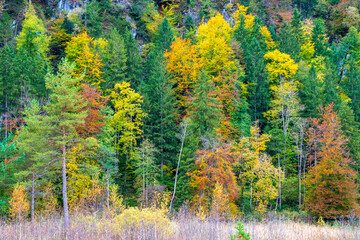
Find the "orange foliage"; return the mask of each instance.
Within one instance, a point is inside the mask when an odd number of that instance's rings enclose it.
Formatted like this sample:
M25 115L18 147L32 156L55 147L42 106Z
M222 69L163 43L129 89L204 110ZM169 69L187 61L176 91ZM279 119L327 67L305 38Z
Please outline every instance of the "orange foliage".
M346 140L340 128L340 121L333 109L334 104L330 104L320 111L321 119L312 119L312 126L309 130L308 136L309 150L310 148L309 159L311 168L305 182L306 184L307 193L305 201L306 207L309 211L315 215L327 218L335 218L339 216L348 216L353 211L358 211L357 197L358 198L356 179L356 172L350 168L351 161L346 146Z
M27 199L25 186L19 183L17 183L14 188L13 192L12 193L12 197L10 201L10 216L14 219L21 220L25 218L28 215L30 207L29 201Z
M191 177L190 186L196 190L192 200L192 203L195 209L202 207L209 208L214 189L217 183L223 186L226 197L230 203L234 203L238 196L239 189L236 182L236 177L232 167L235 161L236 157L230 149L230 145L225 145L221 147L204 150L198 150L195 163L196 168L193 173L187 173Z
M88 137L92 135L100 132L102 127L105 123L105 118L104 120L105 115L101 113L101 110L105 108L106 104L109 99L108 97L102 97L101 94L103 94L94 87L87 84L84 84L81 91L81 95L83 96L84 102L87 102L86 109L81 109L81 111L87 110L87 116L85 119L84 123L78 126L77 130L80 135L84 137Z
M187 97L187 93L191 88L191 86L197 78L199 76L201 65L199 62L199 56L197 52L196 47L191 43L190 39L184 40L180 38L176 38L171 47L171 51L165 53L165 57L167 58L167 66L166 68L168 72L172 77L172 81L173 81L176 87L176 95L181 99L179 104L182 108L186 106Z

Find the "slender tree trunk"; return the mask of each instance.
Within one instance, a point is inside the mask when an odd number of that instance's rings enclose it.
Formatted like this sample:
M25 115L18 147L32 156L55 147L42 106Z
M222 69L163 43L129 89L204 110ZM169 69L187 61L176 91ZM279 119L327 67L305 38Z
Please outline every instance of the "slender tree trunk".
M65 143L63 143L62 150L63 155L62 164L62 173L63 187L62 191L63 197L63 201L64 221L64 225L65 235L67 239L69 228L70 230L70 222L68 210L67 188L67 184L66 167L66 147ZM63 133L63 137L65 141L66 134L65 130L65 126L62 127Z
M253 193L252 195L253 185L252 187L253 183L253 177L251 178L250 189L250 204L249 202L250 206L250 210L252 206L252 199Z
M304 130L303 125L301 125L300 130L300 151L299 168L298 172L299 182L299 209L301 208L302 200L302 191L301 177L302 171L303 153L303 144Z
M35 174L33 171L32 176L32 181L31 196L31 220L33 223L34 219L34 200L35 196L34 198L35 192Z
M279 209L281 210L282 199L281 182L281 169L280 156L278 152L278 166L279 180L278 178L279 182Z
M161 112L160 116L161 120L161 130L160 128L161 132L161 178L163 182L163 166L164 162L163 158L164 152L164 142L163 125L163 94L161 94Z
M303 163L303 182L304 180L303 187L303 203L305 203L305 190L306 186L305 182L306 176L306 161L307 157L306 152L305 150L305 157Z
M171 213L173 202L176 192L177 182L178 174L180 163L182 153L184 144L185 136L186 138L187 123L185 123L182 136L181 137L181 147L179 155L177 167L176 172L174 185L174 189L171 200L169 210L169 214Z
M110 178L110 174L107 174L107 197L106 195L107 201L107 208L109 211L110 205L109 199L110 195L110 191L109 187L110 183L109 185Z
M143 196L144 206L146 202L145 195L145 190L146 192L145 187L145 156L144 158L145 153L145 149L143 149L143 184L142 182L143 188Z

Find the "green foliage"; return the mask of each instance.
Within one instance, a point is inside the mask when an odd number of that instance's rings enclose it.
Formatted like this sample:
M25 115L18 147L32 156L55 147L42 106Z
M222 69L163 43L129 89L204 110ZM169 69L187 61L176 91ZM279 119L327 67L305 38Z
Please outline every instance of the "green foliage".
M115 84L124 81L129 80L127 79L128 67L128 61L134 61L132 60L128 60L128 55L127 57L126 49L123 36L116 29L112 29L110 33L107 38L108 40L107 48L101 55L104 65L103 69L102 67L104 81L102 85L104 91L109 91L114 88Z
M166 73L164 58L160 53L150 52L146 65L148 73L142 86L141 85L141 90L144 96L144 102L143 107L148 116L144 122L144 133L145 137L152 141L159 150L156 155L158 165L160 165L161 173L161 180L166 182L170 187L172 184L172 178L170 173L164 174L164 170L168 169L169 170L174 168L177 149L175 148L178 142L174 134L174 130L176 127L177 112L176 105L176 101L173 90L173 85L170 81L169 75Z
M249 233L246 233L243 223L240 220L235 227L235 228L237 231L238 232L234 235L231 235L230 238L231 240L242 239L246 240L250 240L251 238Z
M307 135L310 121L317 121L320 116L318 110L333 102L344 138L342 145L329 155L336 156L342 153L352 161L349 170L352 176L360 170L360 35L357 30L360 25L360 14L354 1L329 0L325 1L303 0L274 1L258 0L240 0L232 2L210 0L166 1L160 0L106 1L70 1L72 6L81 6L70 11L56 11L57 1L5 1L0 0L0 135L7 137L0 145L0 211L7 212L12 188L18 180L28 183L35 177L36 203L35 212L41 209L44 182L49 181L59 190L60 157L65 160L71 200L88 201L106 190L108 208L119 187L124 195L124 203L130 205L149 204L155 192L172 190L179 156L180 163L174 208L178 207L196 195L199 201L191 204L221 207L228 201L226 191L218 183L226 180L226 174L219 175L217 180L210 178L208 185L200 185L201 179L194 180L207 196L207 201L189 185L192 176L199 177L199 170L219 171L197 157L197 153L209 151L207 159L224 159L212 153L222 150L238 162L228 165L237 173L233 188L241 191L231 195L231 211L241 210L259 217L268 210L299 211L308 205L306 199L313 190L303 183L312 173L314 151ZM187 130L184 142L176 135L186 124ZM252 133L254 121L258 126L258 135ZM255 153L260 144L265 146L261 153ZM262 136L269 136L265 144L261 143ZM86 83L95 84L97 89L87 87ZM61 200L57 189L55 197ZM319 187L314 179L312 186ZM229 146L224 151L220 146ZM214 198L209 197L214 191Z

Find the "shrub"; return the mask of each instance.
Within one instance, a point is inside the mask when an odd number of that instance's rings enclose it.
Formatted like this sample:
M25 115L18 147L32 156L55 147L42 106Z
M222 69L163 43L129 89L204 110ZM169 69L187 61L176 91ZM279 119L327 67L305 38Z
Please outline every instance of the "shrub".
M231 235L230 238L232 240L250 240L250 234L245 232L244 226L242 222L240 220L235 228L237 230L237 234L235 235Z

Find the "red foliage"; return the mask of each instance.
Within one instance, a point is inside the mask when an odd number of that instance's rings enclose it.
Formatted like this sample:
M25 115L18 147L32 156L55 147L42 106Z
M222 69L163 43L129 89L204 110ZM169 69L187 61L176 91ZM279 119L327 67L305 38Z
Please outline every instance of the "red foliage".
M88 85L89 84L84 84L81 91L81 94L84 98L84 102L87 102L86 107L88 115L85 119L85 123L77 127L77 130L80 135L84 137L88 137L100 132L102 127L105 123L105 118L104 120L105 115L101 113L101 110L105 108L106 104L109 99L108 97L103 97L101 92L96 89L98 88ZM85 109L81 109L82 112Z

